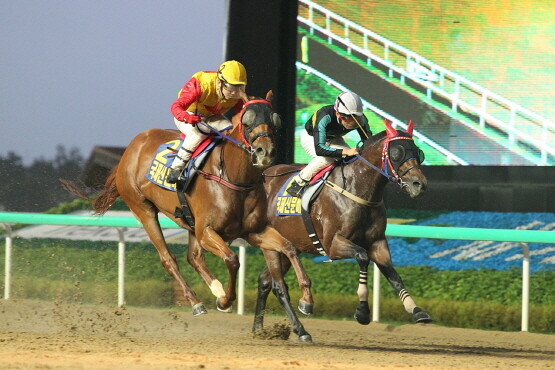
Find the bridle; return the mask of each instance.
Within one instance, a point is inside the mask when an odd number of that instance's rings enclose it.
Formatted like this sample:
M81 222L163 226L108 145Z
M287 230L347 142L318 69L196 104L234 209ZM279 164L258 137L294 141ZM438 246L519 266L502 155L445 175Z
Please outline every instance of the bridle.
M239 121L238 128L241 141L239 141L222 132L231 128L232 126L227 127L220 131L203 122L199 122L203 127L208 129L221 138L229 141L248 152L251 156L251 161L254 165L253 157L254 153L253 145L256 140L261 137L273 137L273 132L264 131L257 133L253 136L250 135L252 131L261 124L266 123L263 119L259 119L259 117L255 117L256 120L252 124L246 125L242 123L243 117L249 105L259 103L267 104L268 106L273 107L269 101L262 99L254 99L245 102L239 114Z
M355 155L357 159L361 160L363 163L372 168L388 179L388 181L398 184L401 188L408 185L401 178L414 168L420 168L423 159L419 152L418 156L411 156L404 150L404 156L399 160L395 160L392 162L390 154L390 142L398 140L408 140L413 141L413 137L397 136L396 137L386 138L382 150L381 158L382 162L381 169L371 163L359 154ZM411 159L415 159L418 163L399 173L399 169L403 164Z
M417 157L409 156L405 150L403 157L400 161L395 160L395 165L392 161L390 157L390 142L398 140L408 140L413 141L412 137L399 136L391 138L387 138L382 151L382 168L387 175L390 169L392 175L388 177L392 181L398 183L402 187L406 186L406 183L401 178L414 168L420 168L421 161L420 155ZM417 163L411 166L399 174L399 169L403 164L411 159L415 159Z

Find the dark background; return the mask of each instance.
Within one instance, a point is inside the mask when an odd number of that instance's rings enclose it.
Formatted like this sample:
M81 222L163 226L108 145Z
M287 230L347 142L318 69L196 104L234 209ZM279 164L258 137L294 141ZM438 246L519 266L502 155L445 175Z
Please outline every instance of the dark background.
M285 127L280 139L280 153L278 159L279 163L293 163L295 92L295 65L297 45L297 1L267 0L263 1L247 0L231 0L229 4L229 17L226 54L226 59L236 59L244 62L249 74L248 91L250 95L263 96L271 89L275 92L274 107L281 116ZM386 196L386 205L391 208L399 208L441 210L523 212L555 212L555 167L548 166L425 166L424 171L429 181L428 191L422 199L411 200L393 185L389 187Z

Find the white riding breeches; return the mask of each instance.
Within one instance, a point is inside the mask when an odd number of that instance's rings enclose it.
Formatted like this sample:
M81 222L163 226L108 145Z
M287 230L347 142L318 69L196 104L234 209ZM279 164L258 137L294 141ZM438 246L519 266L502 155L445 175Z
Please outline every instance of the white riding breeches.
M193 152L199 145L211 132L211 131L202 124L193 125L174 119L175 124L180 131L185 134L185 138L171 166L172 169L182 169L185 163L190 159ZM232 125L231 121L222 115L216 115L208 118L204 123L217 130L222 130Z
M306 153L313 158L301 171L299 175L302 181L301 185L308 181L321 170L325 168L328 165L334 162L338 158L334 157L325 157L316 155L314 140L313 136L309 135L307 131L303 130L301 133L301 144ZM349 147L341 135L326 141L326 145L333 148L348 149Z

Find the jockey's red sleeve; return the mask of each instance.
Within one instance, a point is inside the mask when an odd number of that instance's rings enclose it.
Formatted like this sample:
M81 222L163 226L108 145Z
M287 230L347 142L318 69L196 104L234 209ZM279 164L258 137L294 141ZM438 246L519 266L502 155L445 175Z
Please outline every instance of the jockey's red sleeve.
M178 98L171 106L171 112L175 118L179 120L183 120L184 114L192 103L199 100L202 94L198 80L193 77L186 82L181 91Z

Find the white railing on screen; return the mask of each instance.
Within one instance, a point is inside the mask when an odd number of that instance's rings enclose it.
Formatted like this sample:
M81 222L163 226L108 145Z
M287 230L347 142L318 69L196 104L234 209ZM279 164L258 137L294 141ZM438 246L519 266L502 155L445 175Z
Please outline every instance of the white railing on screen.
M326 38L328 43L337 46L343 46L350 55L354 51L368 58L365 62L369 65L375 62L387 67L389 78L398 78L402 85L408 79L425 88L427 99L434 99L434 94L450 101L452 113L460 111L476 115L478 119L477 125L460 121L470 128L487 135L486 126L494 127L505 133L507 140L506 146L509 150L520 142L536 149L540 156L526 156L537 165L547 165L555 156L555 147L549 144L555 141L555 123L457 74L438 65L415 53L309 0L299 0L299 14L297 18L299 23L306 26L312 35L316 31ZM362 45L355 43L349 38L353 32L362 38ZM382 48L381 57L371 51L370 44ZM343 34L339 35L333 31L332 25L339 26ZM321 18L324 24L320 26L315 18ZM396 61L393 56L400 57L401 62Z
M445 148L435 142L417 130L413 130L413 136L417 138L419 142L424 143L428 145L444 155L447 160L458 165L468 165L468 162L459 157ZM313 68L300 62L296 62L296 67L316 76L324 81L328 84L342 91L347 91L347 88L335 80ZM408 125L386 112L376 107L368 101L361 99L363 103L363 108L370 110L382 117L392 122L393 126L399 126L406 130Z

